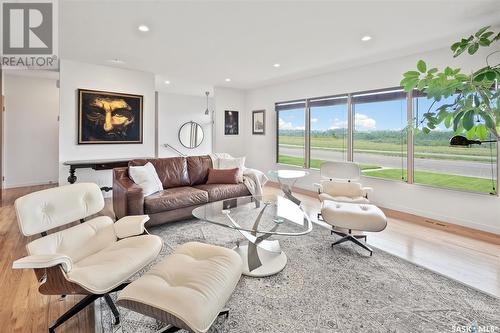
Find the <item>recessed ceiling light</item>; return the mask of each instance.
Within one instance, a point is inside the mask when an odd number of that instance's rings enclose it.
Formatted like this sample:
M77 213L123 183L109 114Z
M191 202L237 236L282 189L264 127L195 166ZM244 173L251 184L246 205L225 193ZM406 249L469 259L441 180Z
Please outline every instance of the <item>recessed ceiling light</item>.
M169 80L165 80L164 83L168 85L171 83Z
M142 32L148 32L150 30L149 27L143 24L138 26L138 30Z
M117 58L108 60L110 62L116 64L122 64L126 63L124 61Z
M273 63L273 67L277 68L281 66L279 63L275 63L274 65Z
M372 39L372 37L368 35L366 35L362 37L361 40L364 41L368 41Z
M226 82L230 82L232 80L230 78L226 78L225 80Z

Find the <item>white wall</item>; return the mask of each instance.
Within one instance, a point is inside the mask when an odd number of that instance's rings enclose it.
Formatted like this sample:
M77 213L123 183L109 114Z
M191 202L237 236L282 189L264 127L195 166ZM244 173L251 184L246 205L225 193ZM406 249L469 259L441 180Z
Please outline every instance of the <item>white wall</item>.
M61 60L60 67L60 121L59 144L59 184L67 184L68 172L69 168L62 165L64 161L94 159L131 158L136 157L153 157L155 150L155 118L155 79L153 74L144 72L127 70L112 67L95 65L67 60ZM143 95L143 144L103 144L77 145L77 90L80 88ZM112 185L111 171L96 171L89 169L79 169L75 172L79 182L86 181L96 182L99 186Z
M158 146L159 157L164 157L179 156L176 152L163 146L167 143L186 155L203 155L211 153L212 149L212 122L211 120L212 114L205 115L206 103L206 96L196 96L164 93L160 92L158 100ZM204 139L199 147L192 149L185 148L179 141L178 134L181 125L189 121L195 121L202 126L204 133ZM211 113L214 109L214 103L213 98L209 98L209 109Z
M230 154L235 157L244 156L247 152L246 145L249 143L245 141L249 122L246 121L247 113L245 110L245 90L217 87L214 89L215 101L215 143L214 152L225 152ZM239 135L224 135L224 116L225 110L239 111Z
M4 172L6 188L44 184L58 181L58 122L57 118L59 113L59 91L56 85L56 80L52 79L12 75L4 75L6 109L4 121L5 136L4 147Z
M247 165L266 171L281 167L276 164L276 116L273 103L288 100L337 94L398 86L403 72L414 68L418 59L424 59L432 66L442 67L448 65L461 68L466 72L484 65L484 57L478 56L472 58L465 55L454 60L448 48L423 54L411 56L344 70L305 79L295 80L282 84L265 87L248 91L245 97L245 114L240 121L244 121L243 128L250 128L252 110L266 109L266 136L252 136L250 132L245 130L243 140L249 142L241 147L247 157ZM364 185L372 186L376 189L371 201L385 207L475 228L500 234L500 198L493 196L438 189L404 183L364 178ZM298 186L307 189L312 189L312 184L319 178L317 172L311 171L311 175L299 182ZM220 96L216 95L217 105L225 105ZM217 139L222 132L218 131ZM222 148L230 148L223 144Z

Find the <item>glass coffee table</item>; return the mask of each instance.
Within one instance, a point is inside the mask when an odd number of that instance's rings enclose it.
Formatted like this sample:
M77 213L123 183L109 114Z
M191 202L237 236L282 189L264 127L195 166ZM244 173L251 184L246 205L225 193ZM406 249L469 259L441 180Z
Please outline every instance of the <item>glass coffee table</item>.
M243 261L243 275L258 277L270 276L279 272L286 266L287 257L281 249L278 239L269 239L278 236L300 236L309 233L312 229L312 224L308 215L296 204L283 196L246 196L209 203L193 210L193 215L199 219L228 228L237 230L248 240L237 243L234 249L241 257Z

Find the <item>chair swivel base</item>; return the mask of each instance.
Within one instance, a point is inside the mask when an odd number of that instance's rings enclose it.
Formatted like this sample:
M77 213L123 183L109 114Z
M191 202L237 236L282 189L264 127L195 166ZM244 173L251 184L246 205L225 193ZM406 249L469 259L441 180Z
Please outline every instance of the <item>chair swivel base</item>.
M120 285L106 294L92 294L86 296L62 315L51 324L48 329L49 333L55 333L56 328L77 314L82 310L99 298L103 297L110 308L113 314L115 320L113 324L118 325L120 321L119 313L109 294L109 293L119 291L126 287L129 283L127 282Z
M355 235L351 233L351 230L349 230L349 233L345 233L337 231L331 230L331 234L335 234L342 237L343 238L339 239L333 243L332 242L332 247L339 244L350 241L359 246L370 252L370 256L372 256L373 252L373 251L366 243L367 236L365 235ZM365 243L361 242L360 239L364 239Z

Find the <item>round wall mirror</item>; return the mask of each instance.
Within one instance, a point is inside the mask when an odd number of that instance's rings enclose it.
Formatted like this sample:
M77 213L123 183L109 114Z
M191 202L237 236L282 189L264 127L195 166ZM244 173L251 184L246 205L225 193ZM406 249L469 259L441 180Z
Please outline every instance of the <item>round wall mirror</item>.
M201 144L204 138L204 133L203 129L200 124L195 122L191 121L185 123L180 127L179 132L179 140L182 145L187 148L192 149L196 148Z

